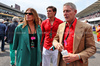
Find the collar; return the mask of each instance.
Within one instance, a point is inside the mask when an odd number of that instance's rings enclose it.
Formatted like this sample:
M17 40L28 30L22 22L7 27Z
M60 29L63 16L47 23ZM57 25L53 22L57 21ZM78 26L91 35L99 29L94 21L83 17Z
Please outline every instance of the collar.
M49 19L48 17L47 22L50 22L50 18ZM54 22L58 21L57 20L56 16Z
M76 17L71 27L75 28L77 21ZM66 27L68 27L68 24L66 22Z

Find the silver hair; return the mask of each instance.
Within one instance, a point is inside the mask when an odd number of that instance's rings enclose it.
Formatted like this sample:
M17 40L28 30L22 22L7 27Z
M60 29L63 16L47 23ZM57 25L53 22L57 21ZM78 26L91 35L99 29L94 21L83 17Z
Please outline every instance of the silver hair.
M13 17L12 20L12 22L19 22L19 18L17 17Z
M71 6L72 9L77 10L76 6L74 6L76 5L70 2L67 3L66 3L62 6Z
M4 19L0 19L0 22L4 22Z

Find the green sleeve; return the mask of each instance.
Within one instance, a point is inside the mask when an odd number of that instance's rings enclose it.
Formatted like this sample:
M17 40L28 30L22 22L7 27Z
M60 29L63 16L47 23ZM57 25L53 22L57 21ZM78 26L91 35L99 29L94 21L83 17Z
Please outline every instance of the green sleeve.
M42 35L42 32L40 28L39 27L37 31L38 33L38 40L37 44L38 42L37 53L37 66L39 66L42 60L41 58L41 54L40 43Z

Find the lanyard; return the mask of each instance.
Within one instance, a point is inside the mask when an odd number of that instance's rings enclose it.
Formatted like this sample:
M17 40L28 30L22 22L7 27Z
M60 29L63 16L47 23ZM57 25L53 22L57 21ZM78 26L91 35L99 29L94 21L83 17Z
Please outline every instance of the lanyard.
M67 45L67 43L66 41L69 35L69 32L70 32L70 28L72 25L74 21L71 23L71 25L69 26L68 33L66 39L64 40L65 45ZM66 24L65 24L65 29L66 29ZM64 32L66 31L64 30ZM64 37L64 34L63 37ZM66 23L68 23L66 22Z
M31 28L30 27L28 23L28 26L31 33L32 34ZM33 35L33 37L35 33L34 31ZM36 25L35 28L36 30Z
M31 48L34 48L35 46L35 44L33 40L37 39L34 37L35 33L35 32L34 30L33 36L31 38ZM31 33L32 34L31 28L30 27L28 23L28 26ZM36 30L36 25L35 28Z
M67 40L68 36L69 36L70 28L71 27L74 21L71 24L69 27L67 36L65 40ZM66 24L65 24L65 29L66 29ZM65 33L65 30L64 30ZM67 22L66 22L67 23Z
M51 26L50 34L49 35L51 39L52 37L52 27L54 26Z
M50 32L49 37L52 38L52 33L53 35L52 31L53 25L51 25L51 27L49 28L51 28ZM55 19L54 20L55 22ZM53 23L54 25L54 22Z

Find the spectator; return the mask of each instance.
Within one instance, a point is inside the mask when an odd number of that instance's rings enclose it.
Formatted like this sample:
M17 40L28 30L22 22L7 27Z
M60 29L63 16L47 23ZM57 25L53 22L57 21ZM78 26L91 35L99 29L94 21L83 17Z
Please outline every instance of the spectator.
M96 27L97 26L93 25L93 31L96 31Z
M9 24L9 20L8 18L4 24L7 26Z
M41 26L43 20L39 17L39 25Z
M23 23L23 19L20 19L19 23L17 24L22 24Z
M6 31L7 35L7 39L8 37L7 41L10 45L10 56L11 62L10 62L12 66L15 66L15 50L11 49L13 48L13 39L15 28L17 27L19 20L19 18L17 17L13 17L12 20L13 23L8 24L7 29L7 33Z
M7 18L6 21L4 23L6 25L6 28L7 28L8 25L9 23L9 19ZM7 44L7 35L6 35L5 44ZM6 29L7 30L7 29Z
M67 4L66 2L63 6L63 14L65 18L66 22L63 23L59 25L56 36L55 36L53 40L53 44L55 47L56 48L59 50L58 58L58 62L57 66L88 66L88 58L92 56L96 51L96 47L95 45L94 38L92 30L92 27L91 26L86 24L87 23L80 22L76 17L77 11L76 7L73 3L69 2ZM61 54L62 51L64 51L64 55L63 53Z
M57 60L58 50L56 49L52 49L52 45L53 47L52 43L53 39L56 34L59 24L63 23L63 21L55 17L57 11L56 7L52 6L48 6L47 9L47 13L48 19L44 20L41 25L42 33L42 38L41 43L44 42L43 44L43 48L42 59L42 66L50 66L51 58L52 57L53 66L57 66Z
M16 58L17 56L16 62L16 66L39 66L41 62L41 56L40 45L41 37L42 35L40 34L42 34L41 29L39 25L39 18L37 13L35 9L31 8L29 8L25 11L25 15L24 19L25 19L24 23L17 26L14 33L13 45L13 49L16 50L17 50L17 54Z
M6 25L2 23L5 21L2 19L0 19L0 40L2 40L1 49L2 53L3 52L5 51L4 47L5 43L4 41L5 35Z

